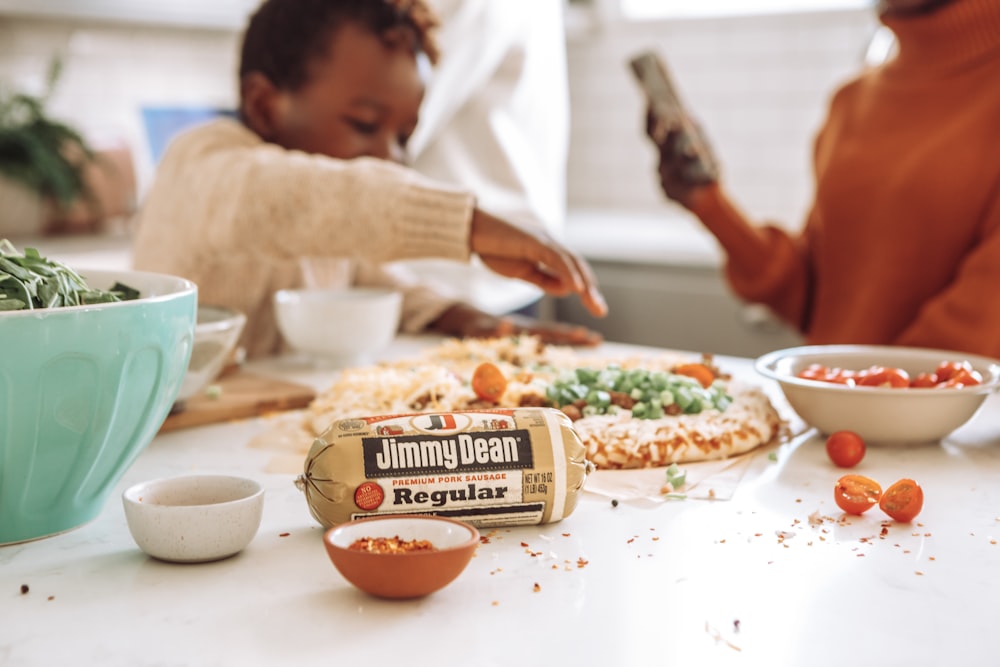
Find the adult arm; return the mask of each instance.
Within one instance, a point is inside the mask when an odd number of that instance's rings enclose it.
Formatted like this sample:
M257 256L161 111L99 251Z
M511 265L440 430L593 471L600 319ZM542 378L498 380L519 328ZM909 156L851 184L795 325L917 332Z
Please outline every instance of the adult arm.
M928 301L921 309L917 317L898 337L895 344L961 351L1000 358L1000 253L1000 186L997 187L998 196L994 198L984 221L982 238L961 263L953 282L938 295Z

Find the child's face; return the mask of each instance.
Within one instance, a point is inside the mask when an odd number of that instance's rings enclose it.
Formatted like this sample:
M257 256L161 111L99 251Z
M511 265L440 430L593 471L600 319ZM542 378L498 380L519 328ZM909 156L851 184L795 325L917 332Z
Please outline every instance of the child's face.
M311 63L307 82L296 91L280 91L272 134L267 139L284 147L344 159L366 156L402 162L405 157L405 146L417 123L424 87L414 54L406 47L388 47L375 35L356 24L348 23L338 29L332 37L333 45L325 56Z

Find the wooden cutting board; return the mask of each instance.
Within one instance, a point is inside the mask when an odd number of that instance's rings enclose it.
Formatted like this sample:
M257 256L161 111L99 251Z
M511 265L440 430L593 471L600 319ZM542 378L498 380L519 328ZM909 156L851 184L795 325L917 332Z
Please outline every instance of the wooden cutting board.
M160 430L161 433L186 428L258 416L273 412L304 408L317 396L312 387L252 374L239 370L220 377L215 383L221 390L215 397L202 393L188 399L167 417Z

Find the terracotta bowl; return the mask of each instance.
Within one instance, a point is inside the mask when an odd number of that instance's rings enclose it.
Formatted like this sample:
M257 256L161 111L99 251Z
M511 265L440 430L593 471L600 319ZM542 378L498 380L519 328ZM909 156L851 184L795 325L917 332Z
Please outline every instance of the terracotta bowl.
M452 519L426 515L388 515L365 518L338 525L328 530L324 536L324 543L330 559L345 579L360 589L372 595L384 598L399 599L421 597L437 591L450 583L463 571L471 559L480 541L480 534L474 526ZM427 540L435 547L435 551L410 551L399 553L384 553L353 550L348 547L361 538L398 538L402 541Z

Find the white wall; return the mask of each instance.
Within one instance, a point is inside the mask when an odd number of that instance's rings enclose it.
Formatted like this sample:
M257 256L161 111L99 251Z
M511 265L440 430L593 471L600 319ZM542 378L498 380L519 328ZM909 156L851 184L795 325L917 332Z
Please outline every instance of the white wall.
M573 30L568 45L573 118L568 190L571 208L628 209L644 211L670 210L656 188L653 151L643 135L644 104L624 65L630 53L653 46L664 54L682 91L706 130L723 163L727 180L742 206L756 216L771 216L792 227L799 224L810 193L809 157L813 135L833 86L858 68L875 23L868 9L842 12L624 24L620 22ZM151 171L139 110L144 105L188 104L233 107L238 36L233 30L137 26L123 24L0 16L0 81L37 89L53 52L66 55L66 72L51 106L52 113L78 125L99 144L122 140L131 146L136 156L141 192L148 183Z
M688 106L700 122L723 165L723 176L743 208L756 217L770 217L790 228L800 225L811 191L810 158L813 138L833 88L861 66L864 53L877 24L870 10L634 23L613 22L598 28L573 31L568 44L573 118L568 194L573 207L649 210L669 208L659 191L655 174L656 155L644 134L645 104L625 65L629 56L640 49L655 48L662 53Z

